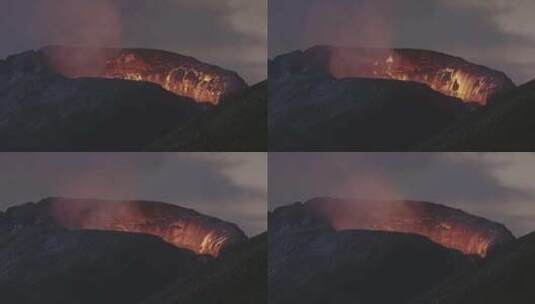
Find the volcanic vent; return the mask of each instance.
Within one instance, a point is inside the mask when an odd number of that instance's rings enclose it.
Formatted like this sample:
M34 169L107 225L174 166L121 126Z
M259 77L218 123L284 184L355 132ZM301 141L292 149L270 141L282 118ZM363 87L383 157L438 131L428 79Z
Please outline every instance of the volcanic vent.
M216 218L203 215L193 210L163 203L142 201L131 201L117 202L109 201L53 198L49 198L36 203L31 203L18 207L9 208L6 212L6 217L13 223L26 225L33 224L40 224L57 226L73 230L106 230L148 234L156 236L177 247L191 250L200 255L218 256L221 251L230 245L244 241L248 238L236 225L222 221Z
M144 81L154 83L177 95L189 97L198 102L208 102L217 105L224 97L237 92L247 87L246 82L235 73L215 66L203 63L193 58L158 50L138 49L86 48L77 47L49 46L39 50L48 66L56 72L70 78L87 77L118 78L127 80Z
M485 256L494 248L503 243L514 239L514 235L502 225L466 213L462 211L431 203L412 201L390 201L345 200L325 198L317 198L309 201L301 206L305 212L322 221L336 230L370 230L396 232L416 234L424 236L441 245L448 248L456 249L466 254L473 254Z
M484 105L499 92L514 87L514 83L504 73L471 63L459 58L436 52L423 50L407 49L348 48L324 46L317 46L304 51L281 56L275 60L281 62L284 67L292 72L307 71L318 71L325 72L336 78L368 78L391 79L403 81L412 81L426 84L434 90L446 95L459 98L465 102L473 102ZM282 73L280 67L275 66L275 73Z

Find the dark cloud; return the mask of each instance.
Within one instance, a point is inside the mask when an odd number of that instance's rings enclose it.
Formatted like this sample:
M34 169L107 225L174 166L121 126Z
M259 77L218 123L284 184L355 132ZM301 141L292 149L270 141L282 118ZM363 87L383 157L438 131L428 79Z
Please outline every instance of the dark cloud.
M239 169L246 161L258 163L256 167L266 166L265 155L260 154L241 160L239 155L227 159L225 153L212 155L181 153L0 153L0 166L2 170L0 177L0 209L50 196L58 196L80 198L94 198L123 200L138 199L168 202L184 206L237 223L249 233L257 233L266 230L266 186L245 185L237 182L241 174L248 174L247 168Z
M515 69L513 63L518 63L519 58L525 56L527 49L535 50L535 31L530 35L526 35L525 31L515 31L518 22L535 28L534 20L515 20L515 12L533 9L532 4L522 0L515 0L507 2L491 1L477 3L471 0L346 0L269 0L269 53L270 57L296 49L303 49L318 44L331 44L353 46L361 46L419 48L436 50L464 57L469 60L496 68L503 68L515 81L522 82L535 78L535 70L531 69L529 74ZM535 58L522 58L521 63L535 63ZM510 16L510 27L504 26L504 19ZM522 56L518 56L517 52L522 52Z
M446 154L436 153L270 153L268 176L270 209L319 196L349 197L353 198L408 199L429 201L460 208L496 220L502 221L517 232L525 232L527 228L535 229L535 215L520 223L516 221L519 216L503 213L507 209L513 211L520 206L517 202L535 202L535 192L519 187L505 185L496 172L510 164L506 161L491 161L488 157L466 156L461 153Z
M261 19L257 19L258 24L247 25L247 15L266 14L267 7L263 0L246 1L242 0L158 0L154 1L134 0L5 0L0 15L0 36L2 40L0 47L0 57L27 50L38 48L46 44L71 44L153 48L169 50L184 54L237 71L250 82L255 82L265 79L265 68L266 55L258 49L266 49L265 26Z

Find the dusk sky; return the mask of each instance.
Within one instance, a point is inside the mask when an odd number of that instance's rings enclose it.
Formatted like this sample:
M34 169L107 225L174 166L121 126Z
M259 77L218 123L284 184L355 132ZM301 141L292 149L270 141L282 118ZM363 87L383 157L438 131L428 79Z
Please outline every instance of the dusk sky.
M48 44L55 44L153 48L166 50L195 57L200 60L236 71L251 84L261 81L266 79L267 41L267 0L90 0L2 0L2 7L0 11L0 58L16 53L39 48Z
M535 11L535 1L530 0L344 0L269 0L269 58L298 49L304 49L319 44L330 44L343 46L430 49L462 57L473 62L503 71L519 85L535 78L535 19L533 15Z
M122 200L146 200L167 202L190 208L238 224L248 235L254 235L267 230L267 153L0 153L0 167L2 171L0 175L0 210L47 197L88 198Z
M322 196L345 198L380 199L404 199L428 201L454 207L504 224L517 235L522 235L535 230L535 153L270 153L268 173L269 193L269 209Z

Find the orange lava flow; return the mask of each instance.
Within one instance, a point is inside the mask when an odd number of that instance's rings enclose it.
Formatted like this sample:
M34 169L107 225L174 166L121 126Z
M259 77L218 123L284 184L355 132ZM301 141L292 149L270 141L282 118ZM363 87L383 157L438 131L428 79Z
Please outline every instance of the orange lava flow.
M48 67L66 77L78 78L83 77L98 77L150 82L159 85L164 89L177 95L191 98L197 102L218 105L224 97L235 93L247 87L247 83L235 73L216 66L203 63L191 57L184 56L165 51L142 49L81 48L76 47L48 46L40 50Z
M187 65L162 69L155 69L149 64L132 54L123 54L108 61L100 77L109 78L115 78L129 80L151 82L159 85L166 90L171 92L177 95L190 97L197 101L208 102L216 105L219 103L226 91L226 85L223 80L214 72L203 71Z
M49 211L46 211L53 217L55 223L67 229L84 230L104 230L147 234L155 236L177 247L191 250L200 255L218 256L223 249L232 244L246 239L245 234L236 226L218 219L200 214L192 210L168 204L145 202L118 202L71 200L67 202L56 199L51 202Z
M403 50L335 49L331 51L328 67L330 73L337 78L361 77L366 78L391 79L403 81L412 81L428 85L432 89L445 95L458 98L465 102L473 102L484 106L491 97L501 90L514 86L511 80L501 73L470 63L458 58L428 51Z
M458 250L466 254L484 256L496 245L514 238L508 230L498 224L465 213L459 210L423 202L369 202L365 201L354 204L350 203L315 204L311 206L323 217L327 219L335 230L370 230L416 234L423 236L445 247Z

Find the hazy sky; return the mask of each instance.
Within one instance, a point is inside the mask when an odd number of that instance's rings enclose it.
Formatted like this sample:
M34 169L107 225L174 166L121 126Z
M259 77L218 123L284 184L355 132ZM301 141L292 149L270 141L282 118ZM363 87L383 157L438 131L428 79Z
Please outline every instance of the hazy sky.
M408 199L429 201L462 209L466 211L504 224L516 234L521 235L535 230L535 153L270 153L268 162L269 204L270 209L319 196L327 196L347 198L394 199Z
M297 49L303 49L318 44L331 44L349 46L395 47L432 49L460 56L477 63L504 71L518 84L535 79L535 19L533 15L535 11L535 1L531 0L291 0L269 0L269 56L273 57L280 54Z
M191 208L203 213L236 223L250 236L267 230L267 155L263 153L0 153L0 209L52 196L75 198L93 198L123 200L136 199L168 202Z
M2 0L0 12L0 58L15 53L38 48L47 44L65 44L154 48L168 50L195 57L201 60L235 70L251 84L266 79L267 37L267 0L89 0Z

